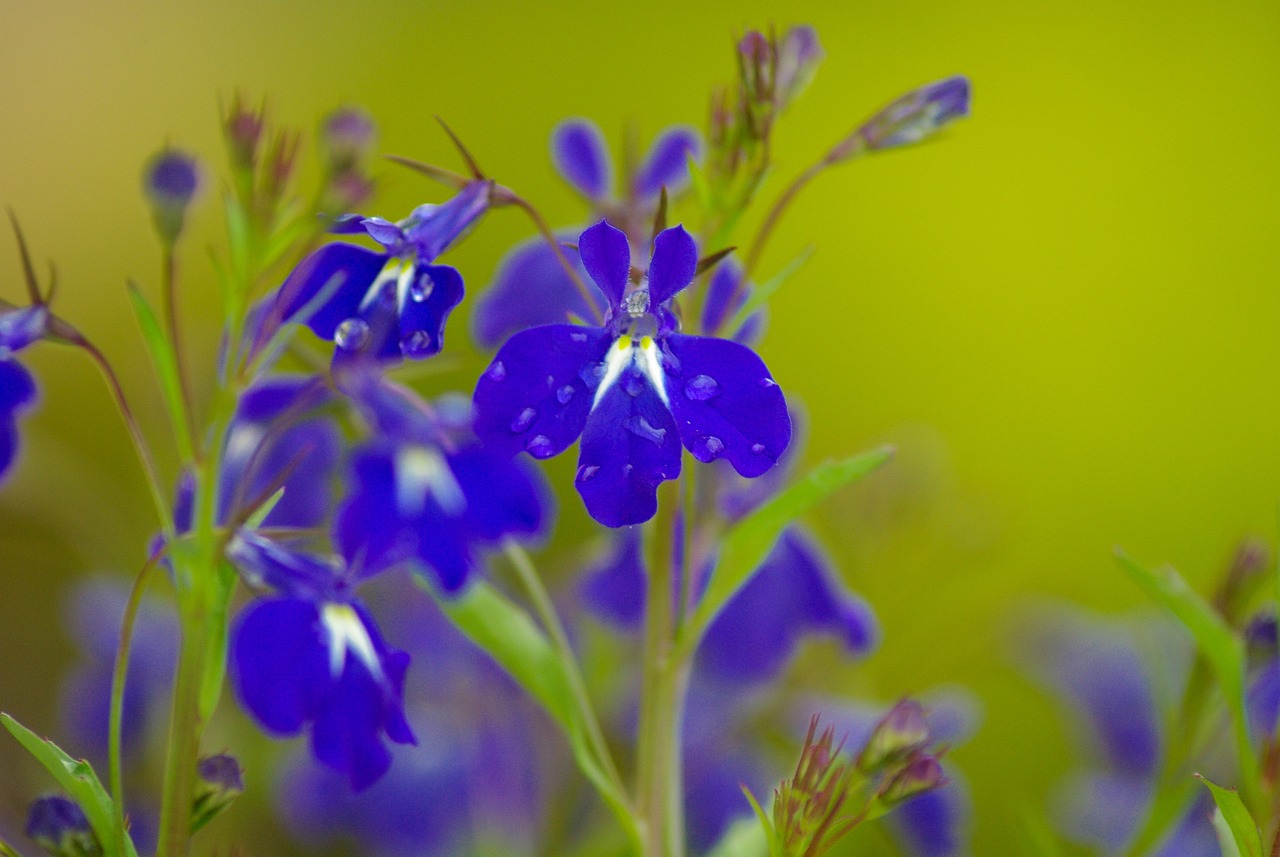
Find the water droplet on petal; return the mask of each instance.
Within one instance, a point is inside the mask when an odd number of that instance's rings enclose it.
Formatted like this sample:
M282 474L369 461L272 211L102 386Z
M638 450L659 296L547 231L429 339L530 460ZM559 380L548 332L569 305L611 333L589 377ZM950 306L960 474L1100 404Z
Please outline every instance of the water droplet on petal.
M532 424L537 415L536 410L531 407L527 407L519 413L519 414L511 424L511 431L517 433L522 432Z
M642 415L634 415L624 420L624 426L632 433L657 445L661 445L666 435L666 429L653 426Z
M557 390L556 395L557 401L562 405L567 405L575 394L575 389L572 385L566 384Z
M605 366L601 363L594 363L584 366L579 373L579 377L589 389L595 389L599 384L605 372Z
M339 348L349 351L359 350L368 340L369 336L369 325L361 319L352 317L345 320L338 325L335 331L334 340Z
M587 341L588 337L586 333L573 332L569 334L571 340L576 343L583 343Z
M498 382L505 380L507 376L507 370L504 364L500 361L495 361L486 372L486 376L491 380Z
M418 330L413 332L401 339L401 347L404 354L410 357L421 357L426 356L431 352L432 338L426 330Z
M637 397L644 390L647 385L645 379L637 373L633 372L629 372L624 376L623 385L625 390L632 398Z
M771 377L762 377L758 382L759 386L766 389L778 386L776 381L774 381Z
M600 466L590 465L581 468L577 477L582 481L586 481L594 477L600 469Z
M723 452L725 447L723 441L717 437L713 436L708 436L703 440L702 445L707 455L713 457L718 456Z
M756 454L760 454L764 453L766 448L764 444L760 443L755 443L750 448L752 453Z
M547 436L539 434L530 439L526 444L526 448L529 453L535 457L540 458L545 458L551 456L555 450L552 442Z
M623 471L624 477L629 477L634 469L634 465L628 463L623 465Z
M699 374L687 380L684 387L685 396L690 400L699 401L705 401L715 397L720 393L720 386L714 378L704 374Z
M423 273L411 286L409 290L409 297L415 302L422 302L428 299L431 295L435 286L435 280L427 273Z

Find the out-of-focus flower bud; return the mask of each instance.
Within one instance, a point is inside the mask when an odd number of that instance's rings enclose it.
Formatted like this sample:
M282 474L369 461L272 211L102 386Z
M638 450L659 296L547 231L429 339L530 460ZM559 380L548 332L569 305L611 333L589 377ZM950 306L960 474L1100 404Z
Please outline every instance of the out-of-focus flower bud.
M893 806L925 792L945 786L948 780L937 757L927 754L921 754L916 756L891 779L886 783L879 795L880 800L887 806Z
M1214 605L1226 621L1233 626L1238 626L1246 620L1246 614L1249 604L1253 603L1258 587L1264 580L1264 575L1270 564L1269 547L1260 540L1251 538L1240 543L1214 595Z
M759 31L750 30L739 41L738 47L740 58L743 91L749 102L762 103L772 102L772 97L776 52L772 41Z
M815 29L808 25L797 25L788 29L777 48L775 87L775 97L780 108L785 107L801 94L812 80L818 66L825 54L821 46Z
M242 772L238 761L229 754L219 754L199 760L197 768L198 781L192 805L192 832L199 830L235 800L244 790Z
M59 795L49 795L37 799L31 804L25 829L26 835L53 857L100 857L103 852L82 810L74 801Z
M857 768L864 773L872 773L901 760L925 747L930 741L929 729L922 706L916 700L904 699L895 705L877 724L857 760Z
M283 128L274 138L266 166L266 172L263 190L263 199L273 205L278 203L283 197L297 161L302 136L298 132Z
M345 173L364 161L372 152L376 136L376 126L370 115L360 108L347 106L333 111L322 121L319 133L319 139L327 160L329 172L335 174Z
M878 151L918 143L928 138L955 120L967 117L970 112L970 82L966 76L957 75L921 87L897 99L866 122L857 133L870 151Z
M155 226L164 244L172 245L181 233L185 223L186 212L200 187L201 181L199 164L194 157L175 149L165 149L153 156L146 164L143 175L143 191L152 208Z
M237 94L235 100L223 119L223 130L233 171L252 176L256 169L257 157L265 124L264 110L254 110L246 106L241 96Z

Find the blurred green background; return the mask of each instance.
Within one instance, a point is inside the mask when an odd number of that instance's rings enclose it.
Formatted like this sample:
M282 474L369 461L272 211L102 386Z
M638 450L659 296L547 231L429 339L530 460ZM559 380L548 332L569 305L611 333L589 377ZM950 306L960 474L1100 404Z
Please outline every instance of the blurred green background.
M938 142L834 170L802 196L773 242L766 273L811 243L818 252L775 300L763 355L786 391L808 409L808 461L892 442L901 450L893 465L812 517L850 582L874 603L884 627L883 649L832 689L891 696L948 682L972 688L985 705L981 732L951 757L964 769L976 802L975 853L1008 853L1020 803L1040 801L1070 759L1057 713L1008 663L1010 616L1029 601L1052 595L1114 612L1141 603L1109 555L1117 543L1145 562L1170 561L1204 587L1243 534L1275 535L1280 471L1275 385L1280 375L1280 170L1275 166L1280 127L1280 6L1272 0L1176 3L1135 2L650 3L169 3L0 2L0 202L18 212L36 258L56 260L62 289L58 309L100 344L120 368L154 438L167 431L123 291L126 276L155 287L159 262L139 187L140 164L167 140L222 165L216 106L237 91L268 96L274 118L309 129L333 106L359 103L379 120L382 150L454 166L457 159L430 117L445 116L490 173L535 200L554 224L580 223L582 208L548 165L547 134L564 115L591 115L615 142L633 119L646 139L669 122L702 124L710 85L730 78L732 40L745 26L812 22L829 53L811 89L785 119L777 139L782 177L802 168L863 117L908 88L956 72L973 78L975 115ZM30 353L45 399L23 425L24 458L0 494L0 706L44 731L56 728L56 676L73 653L58 616L69 582L87 570L136 568L153 521L129 448L92 367L71 351L44 346ZM202 366L213 358L216 291L203 246L220 238L215 188L207 192L184 253L184 307ZM530 231L516 213L496 213L450 257L475 289L485 283L503 251ZM377 211L393 218L440 191L387 165ZM0 294L21 300L17 252L0 238ZM0 801L15 810L32 784L0 775ZM561 516L571 541L587 522L573 498ZM449 382L469 390L479 359L467 359ZM0 745L0 771L17 763L9 742ZM451 346L466 353L456 321Z

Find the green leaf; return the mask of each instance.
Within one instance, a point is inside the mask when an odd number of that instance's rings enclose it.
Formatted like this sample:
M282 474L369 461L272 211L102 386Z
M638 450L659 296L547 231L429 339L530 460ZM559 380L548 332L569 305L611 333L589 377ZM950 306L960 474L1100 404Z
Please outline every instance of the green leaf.
M774 293L811 258L815 250L815 246L808 246L770 279L753 290L748 299L724 329L731 333L740 329L750 316L766 305Z
M1141 566L1118 549L1116 553L1122 568L1147 595L1171 613L1191 635L1199 651L1211 669L1224 697L1231 723L1242 780L1241 786L1246 803L1255 806L1260 787L1257 756L1252 747L1245 704L1245 656L1243 643L1212 607L1205 601L1171 567L1151 570Z
M1201 776L1195 776L1209 788L1217 807L1214 824L1224 855L1228 854L1231 847L1241 857L1263 857L1263 845L1258 828L1236 790L1224 788Z
M0 839L0 857L22 857L15 849L2 839Z
M163 395L175 436L184 461L191 461L195 458L187 431L188 420L175 352L153 310L135 283L129 282L127 288L132 307L144 340L144 344L159 378Z
M115 841L115 812L112 800L87 761L74 759L52 742L39 737L6 713L0 713L0 722L49 772L68 795L79 805L100 843L106 846ZM132 841L125 836L126 857L138 857Z
M686 160L690 184L699 205L705 211L712 210L714 203L714 195L706 175L691 152L686 152Z
M731 824L706 857L773 857L764 828L755 819L743 818Z
M472 641L496 660L547 712L565 733L576 763L636 841L638 834L626 798L613 783L591 749L585 724L575 702L567 670L551 644L524 609L484 582L477 582L456 598L437 596L437 601L448 618Z
M681 633L681 645L689 655L695 649L702 635L725 605L755 573L774 546L781 533L801 515L839 489L860 480L890 459L894 451L891 447L882 447L840 461L824 463L762 505L727 531L721 542L721 550L711 574L704 595Z

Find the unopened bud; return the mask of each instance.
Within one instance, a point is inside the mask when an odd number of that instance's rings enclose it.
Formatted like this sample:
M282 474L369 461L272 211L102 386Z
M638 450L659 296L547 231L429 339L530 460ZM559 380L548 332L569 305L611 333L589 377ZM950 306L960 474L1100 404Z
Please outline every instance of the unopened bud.
M192 832L199 830L235 800L244 790L242 772L238 761L229 754L219 754L199 760L197 768L198 780L193 800L192 813Z
M824 54L815 29L808 25L797 25L787 30L777 48L775 95L780 108L786 106L802 93L811 81Z
M738 49L741 56L742 80L745 93L751 101L761 102L768 101L772 90L775 52L774 46L766 36L757 30L747 32L739 42Z
M94 834L84 813L74 801L59 795L49 795L38 799L31 804L25 829L26 835L53 857L100 857L103 853L101 846Z
M294 169L301 142L301 135L297 132L284 129L279 132L274 139L268 160L265 186L263 190L264 199L277 203L283 196Z
M241 96L237 95L234 102L223 120L223 132L228 148L229 157L233 171L252 175L256 169L257 157L265 122L263 110L254 111L245 105Z
M143 191L152 207L155 226L162 240L167 244L172 244L181 233L184 226L187 209L198 192L201 182L199 164L194 157L174 149L165 149L153 156L146 164L143 175Z
M948 782L940 762L934 755L920 754L915 757L894 776L883 788L879 796L881 801L888 806L895 805L925 792L940 788Z
M869 150L878 151L922 142L955 120L969 116L970 98L970 82L965 76L957 75L921 87L897 99L866 122L857 132Z
M321 123L319 138L326 155L331 173L345 173L368 157L372 151L376 135L376 125L368 113L358 107L344 107L331 112Z
M928 725L921 704L913 699L904 699L895 705L877 724L857 760L858 769L866 773L875 772L920 750L928 744L930 738Z

